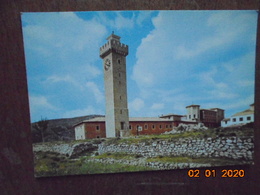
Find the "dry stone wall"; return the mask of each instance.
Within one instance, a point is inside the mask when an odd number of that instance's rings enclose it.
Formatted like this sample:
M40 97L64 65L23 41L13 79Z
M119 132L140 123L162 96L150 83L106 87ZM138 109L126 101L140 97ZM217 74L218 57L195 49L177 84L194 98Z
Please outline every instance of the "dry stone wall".
M238 159L249 160L253 160L253 147L254 149L253 141L253 137L237 137L233 136L231 137L205 138L194 138L196 139L188 138L182 138L174 140L154 140L150 142L143 142L128 144L124 143L116 144L111 144L101 143L98 148L99 154L108 153L118 153L116 152L131 154L139 155L145 157L168 156L186 156L198 158L201 157L214 157L219 158L223 157L238 160Z

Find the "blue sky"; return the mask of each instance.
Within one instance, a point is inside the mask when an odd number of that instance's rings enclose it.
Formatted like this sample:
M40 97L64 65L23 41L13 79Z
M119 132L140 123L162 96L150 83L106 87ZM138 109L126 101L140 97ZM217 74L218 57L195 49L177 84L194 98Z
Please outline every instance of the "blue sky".
M204 109L217 107L225 110L225 116L228 117L236 112L246 109L254 102L255 62L255 54L257 11L137 11L83 12L22 13L22 23L26 61L30 107L31 121L34 122L44 118L52 119L74 117L92 114L105 114L105 105L103 71L102 61L99 55L99 48L106 43L106 38L113 32L121 37L121 42L129 45L129 54L127 58L127 84L129 113L131 117L146 116L156 116L169 113L186 114L185 107L191 104L199 104Z

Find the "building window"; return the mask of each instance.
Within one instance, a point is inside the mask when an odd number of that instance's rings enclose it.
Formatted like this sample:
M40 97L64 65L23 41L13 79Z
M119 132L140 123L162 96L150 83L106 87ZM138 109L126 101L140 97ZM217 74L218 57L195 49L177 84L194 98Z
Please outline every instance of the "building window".
M121 124L121 130L125 129L124 128L124 122L119 123Z
M191 119L191 115L189 115L189 119Z
M99 125L97 125L96 128L96 130L100 130Z
M146 131L148 129L148 125L146 123L144 127L145 129Z
M155 125L153 123L152 128L153 129L155 129Z
M239 121L243 121L243 117L241 117L240 116Z
M160 125L159 128L162 129L162 125Z
M120 95L120 101L122 99Z
M132 128L132 126L130 124L129 127L130 131Z
M232 121L235 122L236 122L236 118L233 118Z
M118 60L118 64L122 63L121 62L119 58Z
M196 117L195 113L193 117L196 118Z
M168 128L168 125L166 125L166 128Z
M169 125L169 128L172 128L172 125Z
M100 138L100 136L96 136L96 138Z
M252 119L251 118L249 115L247 118L248 121Z
M121 73L119 73L119 77L121 77Z

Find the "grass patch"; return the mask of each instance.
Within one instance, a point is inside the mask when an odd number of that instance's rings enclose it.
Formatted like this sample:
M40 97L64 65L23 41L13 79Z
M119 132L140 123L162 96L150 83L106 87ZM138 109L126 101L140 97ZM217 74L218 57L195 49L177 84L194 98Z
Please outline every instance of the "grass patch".
M133 155L125 153L105 153L98 155L91 158L99 159L108 158L112 158L117 160L120 159L129 160L138 158L141 157L137 155Z
M50 153L46 154L46 153L41 155L41 158L39 158L40 155L38 154L38 158L35 162L35 174L37 177L56 176L68 175L91 174L106 173L127 172L146 171L150 170L154 170L153 168L142 166L127 165L118 163L109 164L96 162L89 162L85 160L93 158L109 158L113 157L115 159L131 159L135 158L134 156L122 154L114 154L112 155L108 154L104 154L97 157L82 157L78 159L68 159L62 156L58 156L54 154Z
M247 162L245 161L223 158L197 158L178 156L179 157L167 156L159 156L157 157L149 158L148 157L147 162L153 162L172 163L192 163L205 164L209 164L212 166L218 166L235 165L244 164ZM252 161L248 162L249 163Z
M91 174L104 173L108 173L127 172L132 172L143 171L156 170L153 168L142 166L127 165L118 163L109 164L94 162L86 162L80 169L78 173L79 174Z

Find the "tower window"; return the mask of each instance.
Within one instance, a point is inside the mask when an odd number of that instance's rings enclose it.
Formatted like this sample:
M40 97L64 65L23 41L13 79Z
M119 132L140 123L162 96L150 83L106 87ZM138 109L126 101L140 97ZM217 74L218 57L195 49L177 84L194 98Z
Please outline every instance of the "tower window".
M99 125L97 125L96 128L96 130L100 130Z
M148 125L146 123L145 125L145 130L149 129L148 128Z
M125 129L124 128L124 122L119 123L121 124L121 130Z
M121 62L119 58L118 60L118 64L122 63Z
M121 77L121 74L119 72L119 77Z

